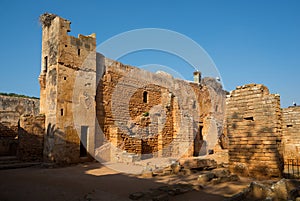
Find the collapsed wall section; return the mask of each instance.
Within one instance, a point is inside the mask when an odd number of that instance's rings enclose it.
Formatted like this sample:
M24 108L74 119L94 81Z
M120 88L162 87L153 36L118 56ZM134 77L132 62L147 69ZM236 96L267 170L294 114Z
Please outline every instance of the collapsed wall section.
M227 100L226 116L227 126L227 132L229 140L229 164L231 171L243 175L255 177L258 177L266 175L270 177L275 176L281 176L283 168L281 141L281 118L280 99L279 95L270 94L268 88L259 84L249 84L237 88L231 92Z

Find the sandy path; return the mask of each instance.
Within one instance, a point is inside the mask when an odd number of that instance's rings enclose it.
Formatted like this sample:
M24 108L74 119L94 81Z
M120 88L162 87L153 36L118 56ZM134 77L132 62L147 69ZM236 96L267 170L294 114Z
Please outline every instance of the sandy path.
M195 180L192 176L184 178L174 177L164 177L149 179L136 178L136 176L121 174L106 167L102 166L98 163L91 163L87 164L80 164L75 166L63 168L47 169L35 167L21 169L3 170L0 171L0 201L62 201L83 201L87 200L98 201L127 201L130 193L142 191L146 191L149 189L172 183L185 182L193 183ZM171 201L183 200L187 201L200 200L205 200L216 201L223 200L225 196L231 195L244 188L247 181L232 184L221 184L213 186L208 186L199 191L195 191L185 194L171 197Z

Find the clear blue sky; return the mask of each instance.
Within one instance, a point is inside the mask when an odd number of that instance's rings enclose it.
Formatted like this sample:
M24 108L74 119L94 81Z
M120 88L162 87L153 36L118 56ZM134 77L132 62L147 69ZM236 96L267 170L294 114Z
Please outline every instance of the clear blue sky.
M33 96L39 96L39 85L37 80L40 70L41 28L38 21L39 15L45 12L54 13L72 21L71 28L71 35L96 33L98 44L117 34L134 29L143 28L160 28L169 29L183 34L191 38L203 47L214 61L219 70L226 89L230 91L239 85L250 83L262 83L269 87L271 92L281 94L282 107L286 107L294 101L300 104L300 1L294 0L285 1L269 0L237 0L219 1L211 0L179 1L155 0L143 1L139 0L117 1L113 0L107 1L45 0L41 1L31 0L18 1L12 0L1 0L0 5L0 19L1 23L0 42L1 46L0 63L0 92L11 92ZM144 61L158 64L165 56L156 54L140 55L140 60L137 54L123 60L133 65L142 65Z

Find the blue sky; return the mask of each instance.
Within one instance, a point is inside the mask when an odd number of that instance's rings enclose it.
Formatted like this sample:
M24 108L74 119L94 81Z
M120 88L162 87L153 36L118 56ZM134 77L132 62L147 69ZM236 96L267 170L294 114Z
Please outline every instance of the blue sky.
M294 101L300 104L300 1L254 0L248 1L242 0L178 1L157 0L145 1L137 0L119 1L113 0L107 1L45 0L41 1L31 0L22 1L2 0L0 4L0 21L2 26L0 34L1 49L0 60L0 92L11 92L33 96L39 96L39 90L38 77L40 69L41 29L38 20L39 15L45 12L55 13L71 21L71 34L76 36L80 33L85 35L96 32L98 44L117 34L134 29L147 28L156 28L169 29L188 36L202 46L214 61L220 73L226 90L233 90L236 86L251 83L261 83L266 85L272 93L280 93L282 106L287 107ZM185 63L163 53L147 51L142 53L134 53L122 59L123 62L134 65L140 65L155 63L171 66L181 66L182 70L186 69Z

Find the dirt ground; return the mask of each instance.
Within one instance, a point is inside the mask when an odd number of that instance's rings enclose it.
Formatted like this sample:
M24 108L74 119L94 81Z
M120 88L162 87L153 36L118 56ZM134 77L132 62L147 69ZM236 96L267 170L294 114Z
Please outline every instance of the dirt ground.
M144 179L134 175L122 174L108 168L98 163L87 163L69 167L48 169L50 168L33 167L20 169L0 170L0 201L84 201L88 200L93 201L127 201L129 194L136 192L144 192L152 188L156 188L161 186L179 183L188 183L197 185L197 175L185 176L170 176L156 177L149 179ZM170 201L178 201L182 200L186 201L203 200L217 201L224 200L224 198L237 193L248 185L250 181L243 178L238 182L231 182L214 185L208 185L198 191L194 191L172 197L170 197Z

